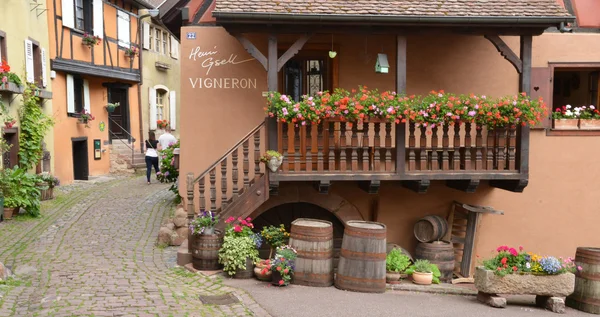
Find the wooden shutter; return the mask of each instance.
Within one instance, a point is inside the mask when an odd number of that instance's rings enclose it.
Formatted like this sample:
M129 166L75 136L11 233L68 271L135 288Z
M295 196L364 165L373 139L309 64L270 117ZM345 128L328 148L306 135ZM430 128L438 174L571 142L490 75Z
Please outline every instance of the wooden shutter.
M145 22L143 24L143 49L149 50L150 48L150 27L149 23Z
M169 96L169 107L170 125L172 129L176 129L176 122L177 116L176 118L177 113L176 102L176 92L174 91L170 91Z
M89 113L91 113L90 92L89 89L89 84L88 80L83 80L83 94L84 109Z
M26 72L26 78L27 82L33 83L35 79L34 70L33 44L31 40L25 40L25 50Z
M149 87L149 95L150 115L150 129L152 130L156 130L157 128L157 112L156 95L156 91L153 87Z
M130 18L128 14L124 11L118 10L118 19L117 26L118 36L118 40L119 46L130 48Z
M66 91L67 98L67 112L70 113L75 113L75 105L74 84L74 79L72 75L67 74L66 76L66 80L67 92Z
M548 115L542 119L541 123L532 128L551 128L551 116L553 100L552 101L553 93L553 78L552 69L549 67L533 67L531 75L531 95L532 99L537 99L540 97L542 97L547 107L548 111Z
M99 0L95 0L94 2L93 0L93 31L94 35L103 38L104 33L103 24L103 1Z
M75 23L74 6L74 0L62 0L62 22L63 26L71 28L74 28Z
M173 36L170 37L171 45L171 57L175 59L178 59L179 52L178 51L179 48L177 39Z
M44 88L47 87L47 71L46 66L47 68L46 59L46 52L44 48L41 48L41 67L42 81L42 85Z

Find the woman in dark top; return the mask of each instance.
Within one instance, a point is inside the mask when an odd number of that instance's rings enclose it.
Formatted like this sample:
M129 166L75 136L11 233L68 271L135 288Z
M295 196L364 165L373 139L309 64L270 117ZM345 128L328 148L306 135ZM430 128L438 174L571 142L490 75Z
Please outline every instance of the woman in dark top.
M152 167L153 165L157 174L159 171L158 161L158 156L159 144L155 137L155 133L151 131L149 133L149 139L145 141L146 150L145 159L147 170L147 183L150 184L150 179Z

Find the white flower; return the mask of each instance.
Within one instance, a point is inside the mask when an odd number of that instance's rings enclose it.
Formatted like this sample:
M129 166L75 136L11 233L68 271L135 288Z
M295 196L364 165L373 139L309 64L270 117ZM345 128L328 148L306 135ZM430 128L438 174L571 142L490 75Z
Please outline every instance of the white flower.
M596 108L592 105L590 105L590 109L594 110Z
M566 109L571 109L571 105L566 105Z
M564 115L568 117L569 117L573 116L573 112L570 110L566 110Z
M526 264L526 268L529 269L531 268L531 265L528 261Z

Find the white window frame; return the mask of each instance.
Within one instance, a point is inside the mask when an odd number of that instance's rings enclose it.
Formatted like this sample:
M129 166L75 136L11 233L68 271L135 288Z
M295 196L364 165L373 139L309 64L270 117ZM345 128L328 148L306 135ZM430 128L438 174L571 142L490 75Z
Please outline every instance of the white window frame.
M131 23L130 16L126 11L121 10L117 10L117 22L118 44L121 47L130 48L131 44L130 39L131 34L130 23Z

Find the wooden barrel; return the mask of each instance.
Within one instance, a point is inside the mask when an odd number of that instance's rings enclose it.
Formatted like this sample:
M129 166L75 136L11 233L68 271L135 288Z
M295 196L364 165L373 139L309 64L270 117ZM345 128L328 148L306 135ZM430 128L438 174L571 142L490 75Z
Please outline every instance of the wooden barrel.
M596 314L600 314L600 248L583 247L579 247L576 252L575 261L576 265L581 266L582 270L576 274L575 287L574 293L567 297L566 304L571 307L588 313Z
M444 241L435 241L428 243L419 243L416 248L415 257L417 259L424 259L428 260L432 263L437 265L441 273L440 280L444 282L450 282L453 277L453 273L455 265L455 255L452 243Z
M254 275L254 264L251 258L247 258L246 261L245 265L246 264L245 268L241 269L237 269L235 273L232 277L236 279L249 279L253 277Z
M218 261L218 252L223 243L223 238L222 234L219 230L215 230L215 234L211 235L192 235L192 264L195 269L200 270L217 270L221 267Z
M298 256L295 262L294 279L293 283L301 285L323 287L328 287L333 285L333 224L328 221L304 218L295 219L291 224L290 245L297 250Z
M336 287L343 290L372 293L385 293L386 285L386 226L382 223L362 221L348 221L345 227L340 256L335 282Z
M429 242L437 240L441 240L446 234L448 229L448 224L446 220L442 217L435 215L429 215L417 221L414 227L414 234L417 240L421 242Z

